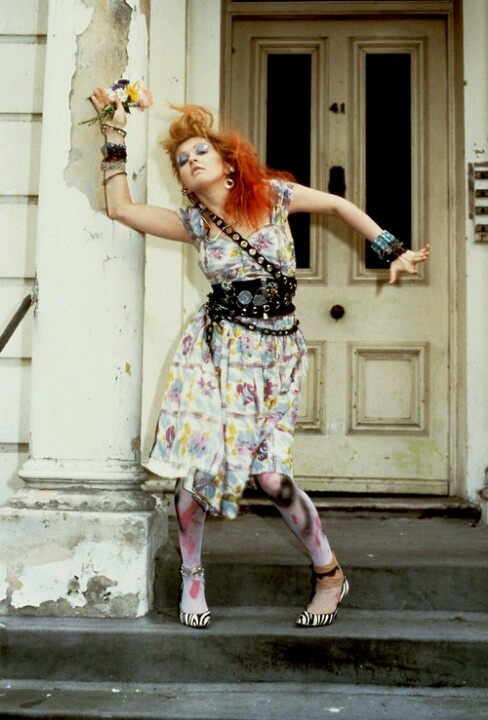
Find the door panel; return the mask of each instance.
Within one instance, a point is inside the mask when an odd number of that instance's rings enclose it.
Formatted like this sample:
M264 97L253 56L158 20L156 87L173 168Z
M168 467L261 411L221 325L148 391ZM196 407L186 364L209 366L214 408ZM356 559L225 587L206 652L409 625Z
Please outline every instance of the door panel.
M399 286L388 286L388 268L369 253L367 242L334 219L319 216L292 224L299 261L297 307L310 352L310 367L301 402L294 457L296 478L307 489L362 492L447 493L449 469L447 223L447 96L445 30L443 20L406 18L378 19L273 20L236 18L232 27L232 49L226 104L256 145L262 159L277 168L291 170L300 182L344 195L371 214L379 224L398 235L407 246L417 248L430 241L432 258L415 276L403 277ZM345 312L339 320L331 316L331 307L341 305Z

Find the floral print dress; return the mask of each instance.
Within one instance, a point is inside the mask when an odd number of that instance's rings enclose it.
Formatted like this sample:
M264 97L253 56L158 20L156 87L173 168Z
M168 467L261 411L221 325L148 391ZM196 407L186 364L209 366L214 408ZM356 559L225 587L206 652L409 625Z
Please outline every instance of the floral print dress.
M292 448L300 391L307 362L305 342L301 331L279 336L266 335L226 320L213 328L211 353L206 339L207 313L204 305L193 316L178 346L169 375L153 446L147 466L150 471L165 478L183 478L185 488L192 492L214 514L235 519L246 484L255 476L267 472L275 472L293 478ZM240 281L270 276L225 234L208 237L204 222L197 207L180 209L181 220L192 235L199 254L199 265L211 284L221 283L225 280ZM271 180L275 196L270 223L249 236L250 242L286 275L294 277L296 268L294 247L287 220L293 186L282 181ZM253 320L254 325L276 329L290 328L296 321L293 315Z

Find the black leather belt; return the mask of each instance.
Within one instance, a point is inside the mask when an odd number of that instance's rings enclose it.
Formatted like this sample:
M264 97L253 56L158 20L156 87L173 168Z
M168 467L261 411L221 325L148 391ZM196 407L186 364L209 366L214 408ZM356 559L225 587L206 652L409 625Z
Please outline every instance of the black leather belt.
M296 279L292 277L284 277L279 279L269 278L262 278L245 281L225 281L220 284L212 285L212 293L208 295L209 306L219 306L227 319L237 316L252 318L264 318L284 316L294 313L296 309L293 302L297 284Z

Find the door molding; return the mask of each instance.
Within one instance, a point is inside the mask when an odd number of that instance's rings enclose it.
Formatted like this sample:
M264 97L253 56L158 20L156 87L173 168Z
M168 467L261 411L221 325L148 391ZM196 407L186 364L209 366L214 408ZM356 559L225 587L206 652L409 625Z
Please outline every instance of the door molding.
M304 18L311 19L315 17L334 16L339 17L355 15L368 16L382 15L386 13L390 15L403 15L407 13L418 16L429 14L443 15L452 13L455 0L381 0L367 5L363 0L328 0L309 2L292 3L286 2L231 2L231 0L224 0L224 12L230 17L237 16L248 19L263 17L275 17L300 19Z

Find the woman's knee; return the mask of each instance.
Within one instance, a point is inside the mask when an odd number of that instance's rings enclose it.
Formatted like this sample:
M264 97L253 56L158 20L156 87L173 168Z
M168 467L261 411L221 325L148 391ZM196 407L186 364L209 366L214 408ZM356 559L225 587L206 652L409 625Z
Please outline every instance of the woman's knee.
M296 486L294 482L290 477L276 473L265 473L256 477L257 482L263 491L280 507L287 507L291 505L296 496Z

